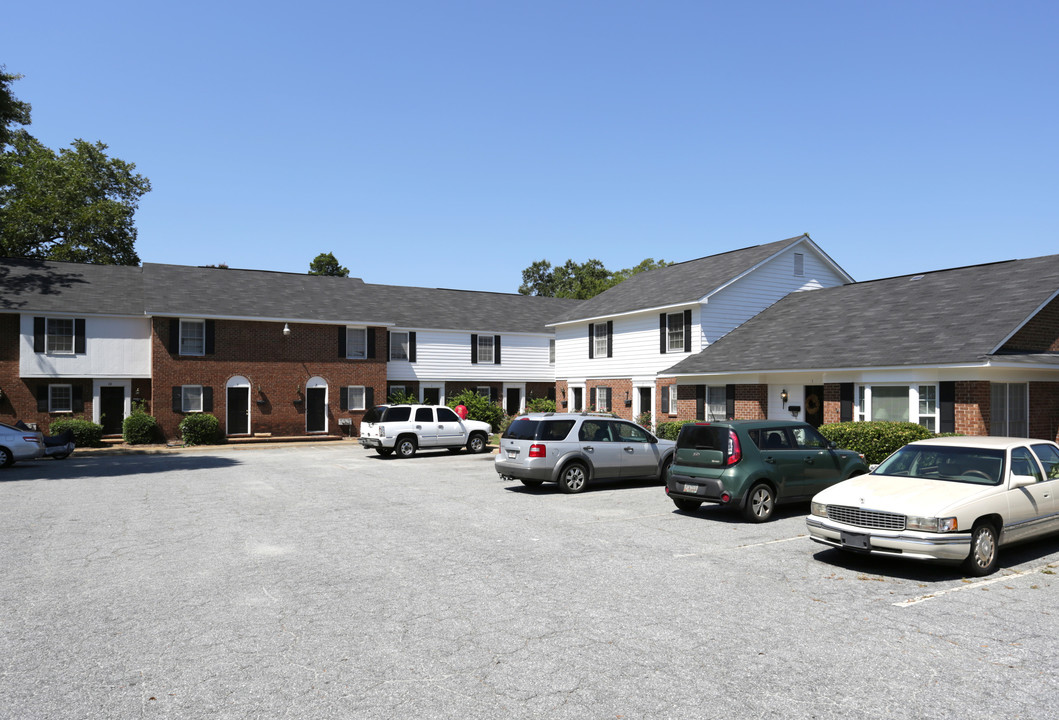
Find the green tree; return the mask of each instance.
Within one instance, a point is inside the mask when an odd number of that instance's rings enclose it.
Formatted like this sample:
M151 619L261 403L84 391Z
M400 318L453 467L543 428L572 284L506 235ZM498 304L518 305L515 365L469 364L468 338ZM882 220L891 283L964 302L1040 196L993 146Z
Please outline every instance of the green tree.
M13 126L30 124L30 114L31 106L17 99L11 91L10 84L14 81L20 79L20 75L5 73L5 66L0 66L0 153L6 152L12 136L17 129ZM0 163L0 189L7 184L4 174L5 169L3 163Z
M523 284L519 287L519 294L579 299L589 299L637 273L666 266L670 264L664 260L656 260L648 258L632 268L628 268L614 272L610 271L597 259L592 259L580 264L568 259L565 264L553 267L547 260L538 260L522 271Z
M0 166L8 184L0 188L0 254L11 257L24 257L104 264L136 265L140 262L134 246L137 234L133 219L140 197L150 190L150 180L134 172L135 165L106 155L107 146L101 142L92 143L78 139L57 154L21 129L11 136L11 149L0 158Z
M341 266L333 254L329 252L319 254L310 264L309 275L315 275L349 277L349 270L345 267Z

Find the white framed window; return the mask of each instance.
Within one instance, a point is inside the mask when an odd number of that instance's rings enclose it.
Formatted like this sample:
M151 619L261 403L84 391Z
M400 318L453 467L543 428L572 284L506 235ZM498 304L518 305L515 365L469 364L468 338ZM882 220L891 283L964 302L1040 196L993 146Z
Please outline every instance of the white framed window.
M804 253L794 253L794 276L799 277L804 276Z
M61 354L73 354L75 349L74 336L74 320L69 318L47 318L46 323L46 353Z
M367 357L367 328L346 328L347 339L346 346L346 357L349 359L363 359Z
M393 331L390 334L390 360L409 360L409 332Z
M182 412L186 413L203 412L203 387L200 385L185 385L181 387L181 398Z
M857 420L890 421L910 421L910 387L906 385L873 385L859 387L857 414Z
M549 339L549 364L555 365L556 342L555 339Z
M667 341L668 352L683 352L685 347L684 332L684 316L683 312L667 314L667 331L668 343Z
M1028 386L1024 383L991 383L990 434L995 436L1028 437Z
M919 385L914 388L917 396L917 422L933 432L937 432L938 406L937 401L937 385Z
M361 410L365 409L365 400L366 396L365 391L365 386L348 386L348 410Z
M596 410L600 412L608 412L611 408L610 404L609 389L608 387L596 387Z
M727 395L725 386L711 386L707 388L707 403L705 420L710 421L722 421L726 420L727 410Z
M403 397L406 393L406 386L402 385L390 385L388 392L388 397L399 396Z
M596 323L593 328L594 354L595 358L602 358L607 357L608 331L608 327L607 323Z
M49 386L49 412L56 413L73 412L73 400L72 385L64 384L53 384Z
M668 414L674 416L678 414L677 400L678 398L677 384L666 386L665 390L668 394Z
M205 320L185 320L181 319L180 324L179 355L200 356L205 354Z
M479 364L490 364L494 362L494 336L490 335L480 334L477 337L477 359Z
M491 397L491 390L490 386L477 386L475 389L476 393L481 396L487 398Z

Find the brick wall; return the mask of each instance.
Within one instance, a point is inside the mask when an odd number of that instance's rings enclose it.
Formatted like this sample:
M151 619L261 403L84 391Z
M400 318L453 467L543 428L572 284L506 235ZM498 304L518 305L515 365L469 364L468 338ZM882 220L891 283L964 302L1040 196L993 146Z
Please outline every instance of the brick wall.
M767 418L767 396L768 386L764 384L757 384L753 385L735 385L735 419L759 420Z
M571 409L569 404L570 400L568 383L564 380L560 380L555 382L555 392L557 411L562 412L569 412Z
M955 433L967 435L989 435L991 395L989 381L957 381L955 388Z
M610 378L612 379L591 380L586 382L585 396L584 400L586 409L592 410L591 403L592 389L598 387L610 387L610 406L609 410L619 417L633 421L632 412L632 406L626 406L626 394L631 401L633 389L631 378Z
M290 323L290 336L283 335L284 323L218 320L215 324L215 354L201 357L180 356L168 348L170 325L176 319L154 318L152 344L153 381L150 385L150 406L166 438L179 437L178 424L184 415L172 410L172 387L183 385L202 385L213 389L213 414L219 419L222 432L226 426L226 383L231 377L244 376L251 385L251 432L281 436L306 435L304 389L306 381L317 375L328 383L327 425L329 434L339 434L346 430L338 425L338 418L351 417L354 431L358 427L365 411L341 411L340 391L343 386L360 385L373 388L376 403L384 401L386 390L386 363L385 359L351 360L339 357L338 326ZM386 329L375 327L377 355L386 347Z
M841 422L841 385L837 383L824 384L824 392L823 407L824 413L823 424L829 424Z
M1059 352L1059 298L1053 300L1046 306L1022 328L1004 345L1003 349L1007 350L1027 352Z
M1028 390L1029 394L1029 433L1031 437L1050 440L1059 442L1059 382L1030 382Z

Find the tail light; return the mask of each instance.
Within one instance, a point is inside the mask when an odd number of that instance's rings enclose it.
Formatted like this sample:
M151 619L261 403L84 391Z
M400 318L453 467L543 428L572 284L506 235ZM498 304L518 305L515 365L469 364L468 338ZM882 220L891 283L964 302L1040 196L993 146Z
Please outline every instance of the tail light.
M730 466L738 463L741 459L741 446L737 435L735 431L730 429L729 434L728 448L726 465Z
M532 444L529 449L528 458L542 458L547 456L546 445L542 444Z

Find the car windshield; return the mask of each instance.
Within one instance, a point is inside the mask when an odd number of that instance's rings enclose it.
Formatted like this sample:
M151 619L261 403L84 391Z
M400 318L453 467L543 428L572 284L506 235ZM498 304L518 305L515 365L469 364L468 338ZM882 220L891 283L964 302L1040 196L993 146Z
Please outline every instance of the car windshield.
M991 485L1000 485L1004 466L1004 451L1000 449L922 445L908 445L888 457L873 473L876 474L913 477L925 479Z

